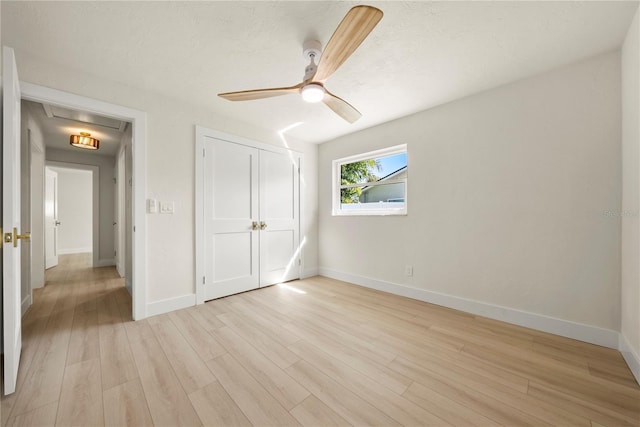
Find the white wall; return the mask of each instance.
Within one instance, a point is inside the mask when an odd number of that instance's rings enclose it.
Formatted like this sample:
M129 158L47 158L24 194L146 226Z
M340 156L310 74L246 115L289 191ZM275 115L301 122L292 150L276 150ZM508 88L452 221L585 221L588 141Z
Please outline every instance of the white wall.
M622 222L622 276L621 299L621 348L639 383L640 381L640 164L640 17L637 11L625 41L622 52L622 104L623 108L622 125L622 208L620 214Z
M227 118L212 115L210 111L153 93L98 78L55 63L43 61L25 51L16 50L19 75L25 81L133 108L147 112L147 198L175 202L175 213L171 215L147 215L147 303L195 294L195 227L194 223L195 185L195 124L277 146L286 146L278 134ZM306 239L303 256L303 267L306 275L317 273L317 146L287 138L286 145L304 154L301 187L304 216L301 226L301 237ZM111 244L110 253L113 258L113 232L109 230ZM109 224L112 224L113 210L110 206ZM69 161L62 158L51 160ZM59 46L62 53L65 46Z
M21 108L21 156L22 160L21 169L21 189L22 193L21 220L23 230L31 232L31 239L29 243L22 245L22 300L31 295L31 288L38 288L44 286L44 211L42 195L44 184L44 139L42 131L29 108L24 103Z
M31 239L31 282L32 288L39 288L44 286L45 281L45 277L44 273L45 269L44 212L44 180L45 158L45 152L33 145L31 152Z
M125 251L124 258L125 284L130 293L132 292L132 264L133 242L133 217L132 182L133 170L132 155L132 131L131 126L128 126L122 139L121 144L121 148L124 152L125 158L125 212L124 211L125 220L123 225L125 238L124 243Z
M71 254L92 252L93 244L93 229L92 200L93 175L91 171L59 168L50 168L58 173L58 219L61 223L58 227L58 254Z
M620 328L620 218L609 213L620 210L621 152L620 55L618 51L479 94L325 143L319 149L319 189L320 271L334 276L371 279L531 313L603 328L610 342ZM408 215L387 217L331 217L331 160L403 143L408 143ZM404 277L404 266L413 265L414 277Z
M99 188L98 233L93 237L99 239L98 257L97 257L99 265L114 265L114 236L113 232L115 188L113 178L114 178L115 158L111 156L97 155L94 153L86 153L79 150L73 151L47 148L46 153L46 161L50 161L72 163L82 165L96 166L99 170Z

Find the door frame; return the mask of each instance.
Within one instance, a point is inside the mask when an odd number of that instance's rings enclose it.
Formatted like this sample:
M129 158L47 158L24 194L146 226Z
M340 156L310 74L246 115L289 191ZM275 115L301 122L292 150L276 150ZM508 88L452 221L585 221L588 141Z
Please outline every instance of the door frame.
M46 270L56 267L59 263L58 242L58 231L57 227L58 215L58 194L59 190L58 185L58 172L46 166L46 159L45 162L44 172L45 182L42 195L44 207L45 206L43 235L44 247L44 271L46 276ZM54 253L48 252L47 243L49 243L48 232L51 225L50 219L54 219L53 220L52 236L51 240L54 242L51 249ZM47 214L47 203L53 199L52 218L49 218Z
M25 82L20 82L22 90L22 99L89 112L130 122L132 123L132 141L133 187L132 191L133 229L132 272L132 316L134 320L139 320L147 317L147 281L146 214L145 210L146 192L146 125L147 121L146 112L42 86Z
M116 165L115 172L116 176L115 201L114 206L116 211L114 217L114 222L116 222L116 230L114 234L114 239L116 254L115 260L116 268L120 277L126 277L126 270L125 251L126 245L125 241L126 209L126 162L125 158L126 152L123 146L116 155Z
M72 169L86 171L92 173L92 267L102 267L100 260L99 255L100 242L99 229L99 205L100 198L99 185L100 179L99 168L98 166L75 163L45 160L45 168L51 168Z
M206 137L213 138L262 150L288 155L295 154L299 159L299 179L303 178L301 172L304 162L304 153L293 150L255 141L247 138L241 137L196 125L195 176L195 253L196 272L195 279L196 304L201 304L205 302L205 293L203 280L206 269L204 233L205 228L204 221L204 209L205 205L204 190L204 142ZM302 186L299 186L299 206L298 229L301 230L302 220L304 216ZM304 246L300 231L298 245L302 262L299 267L301 278L304 264Z

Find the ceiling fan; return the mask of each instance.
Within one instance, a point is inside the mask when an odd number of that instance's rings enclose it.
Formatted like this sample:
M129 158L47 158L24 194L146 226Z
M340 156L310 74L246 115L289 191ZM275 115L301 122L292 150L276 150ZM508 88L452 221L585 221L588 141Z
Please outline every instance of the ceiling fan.
M331 93L325 88L324 83L349 57L369 34L381 19L383 15L382 11L372 6L360 5L349 10L335 31L322 53L321 44L316 41L305 42L303 49L303 55L311 62L305 69L304 81L294 86L221 93L217 95L231 101L240 101L253 100L285 95L299 93L306 102L322 102L337 114L350 123L354 122L361 117L361 113L347 102ZM316 58L320 58L319 63L315 64Z

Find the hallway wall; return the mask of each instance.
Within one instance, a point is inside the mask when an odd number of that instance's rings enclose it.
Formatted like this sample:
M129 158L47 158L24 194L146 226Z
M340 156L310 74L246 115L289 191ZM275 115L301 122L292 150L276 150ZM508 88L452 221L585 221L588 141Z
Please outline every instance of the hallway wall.
M93 241L92 188L93 175L91 171L59 168L52 168L58 175L58 219L61 223L58 229L58 251L59 255L92 252Z
M34 198L41 199L43 186L44 152L44 138L42 130L35 120L31 111L26 105L22 103L21 112L21 225L23 232L31 232L32 237L30 241L21 245L21 300L23 304L22 310L25 311L31 303L31 289L44 286L44 239L43 228L44 214L42 201L34 200L31 193L40 191L40 196Z

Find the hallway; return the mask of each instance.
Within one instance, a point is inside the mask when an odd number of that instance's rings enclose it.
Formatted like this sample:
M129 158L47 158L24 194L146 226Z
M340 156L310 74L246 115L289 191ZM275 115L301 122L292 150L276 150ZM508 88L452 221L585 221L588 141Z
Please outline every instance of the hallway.
M67 425L83 420L87 423L93 419L97 425L103 416L102 391L120 382L125 377L136 378L135 366L128 344L124 328L124 322L131 319L131 299L114 267L91 268L92 253L59 256L59 265L46 271L44 288L34 290L34 303L23 317L23 344L16 393L2 399L2 425L51 425L55 423Z

